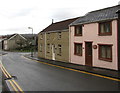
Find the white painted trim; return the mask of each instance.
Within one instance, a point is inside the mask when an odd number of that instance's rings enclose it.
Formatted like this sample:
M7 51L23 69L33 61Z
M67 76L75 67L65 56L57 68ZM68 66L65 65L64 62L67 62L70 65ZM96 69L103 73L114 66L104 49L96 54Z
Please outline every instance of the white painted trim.
M17 35L19 35L26 40L28 40L26 38L19 34Z
M15 35L9 38L8 40L10 40L16 36L17 35L18 35L24 39L27 40L26 38L19 34L15 34Z

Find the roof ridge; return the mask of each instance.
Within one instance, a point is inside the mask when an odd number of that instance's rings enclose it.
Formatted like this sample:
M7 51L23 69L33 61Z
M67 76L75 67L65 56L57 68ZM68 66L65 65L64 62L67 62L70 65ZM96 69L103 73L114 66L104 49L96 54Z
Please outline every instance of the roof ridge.
M95 12L104 10L116 7L120 6L120 5L116 5L114 6L108 7L96 10L91 11L86 14L87 16L87 14Z
M71 18L60 21L53 23L54 24L64 22L70 20L72 20L80 18L81 17L74 17L76 18Z

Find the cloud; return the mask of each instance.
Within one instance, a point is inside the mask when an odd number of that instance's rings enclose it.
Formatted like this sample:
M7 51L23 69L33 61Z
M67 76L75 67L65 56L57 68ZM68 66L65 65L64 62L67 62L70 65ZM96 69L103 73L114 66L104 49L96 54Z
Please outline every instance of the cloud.
M14 18L18 17L25 16L29 15L31 12L35 10L35 8L27 8L23 9L18 9L10 10L4 9L4 12L2 9L0 12L1 15L7 18Z
M17 12L13 15L13 17L17 17L26 16L30 14L30 13L36 9L32 8L29 8L27 9L23 9Z
M50 18L56 20L54 21L59 21L71 18L78 17L84 15L84 12L80 14L79 13L79 8L56 8L58 9L54 9L51 13L51 14Z
M101 1L95 0L58 0L1 0L0 7L0 34L2 34L7 33L5 34L14 33L28 33L30 32L27 27L30 26L34 28L34 32L38 33L40 31L50 24L51 24L52 20L53 18L55 23L56 22L64 20L71 18L82 16L88 12L91 11L102 8L110 6L117 4L118 3L116 2L120 0L100 0ZM104 1L104 5L103 3Z

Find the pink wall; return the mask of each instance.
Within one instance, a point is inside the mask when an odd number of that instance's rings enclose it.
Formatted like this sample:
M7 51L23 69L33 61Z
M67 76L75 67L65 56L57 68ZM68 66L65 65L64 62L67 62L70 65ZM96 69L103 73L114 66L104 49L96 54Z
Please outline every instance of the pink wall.
M101 60L98 59L98 48L96 49L92 49L93 53L93 60L92 62L94 67L100 67L105 68L118 70L117 61L117 20L113 20L112 23L112 35L110 36L98 36L98 23L85 24L83 27L83 36L74 36L74 26L71 26L70 29L71 32L70 33L71 42L70 43L70 51L71 49L70 57L70 61L73 63L85 65L85 41L93 41L93 43L91 44L99 46L97 45L99 44L113 44L112 49L112 62L109 62ZM74 42L81 43L83 44L83 54L82 56L78 56L74 55Z

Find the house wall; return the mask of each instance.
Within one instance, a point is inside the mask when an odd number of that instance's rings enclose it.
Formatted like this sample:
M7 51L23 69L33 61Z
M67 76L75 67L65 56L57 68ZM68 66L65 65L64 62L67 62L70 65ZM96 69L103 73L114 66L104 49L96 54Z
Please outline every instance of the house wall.
M44 58L54 60L68 62L69 62L69 34L68 30L66 31L62 31L61 34L61 39L58 39L58 32L50 32L50 34L46 33L42 34L44 35L42 37L41 32L38 36L38 57ZM59 55L59 49L58 45L61 45L61 55ZM40 52L40 44L42 44L42 52ZM54 49L54 54L53 53L53 47ZM49 47L48 49L48 45L49 43ZM43 37L43 39L40 38ZM53 55L54 57L54 59L53 59ZM46 43L45 41L46 38Z
M45 33L39 33L38 36L38 57L43 58L45 58ZM40 44L42 44L42 51L40 51Z
M16 36L10 39L4 41L4 49L7 50L12 50L20 47L21 46L17 44L18 41L23 43L24 46L26 40L21 37L18 35L16 35Z
M3 48L4 50L8 50L8 43L7 45L8 41L6 40L4 40L3 43Z
M69 31L68 30L66 31L61 31L61 39L59 39L58 32L51 32L50 34L46 34L46 58L48 59L52 59L54 58L52 57L55 56L55 60L60 61L69 62ZM61 45L61 56L59 53L59 46L57 45ZM48 50L47 44L50 44L50 48ZM53 50L52 51L52 47L55 49ZM54 50L54 56L53 53Z
M71 52L71 57L70 59L72 63L80 64L85 65L85 41L89 41L93 42L92 45L97 45L97 49L93 49L92 47L93 54L92 63L94 67L98 67L111 69L118 70L117 61L117 20L113 20L112 23L112 35L110 36L99 36L98 33L98 23L84 24L83 29L83 35L81 36L74 36L74 26L72 26L70 27L71 33L70 31L71 35L71 44L70 42L71 50L70 48ZM104 60L99 60L98 55L98 44L113 44L112 49L112 62L102 61ZM83 55L81 56L74 55L74 42L81 43L82 43L83 47Z

